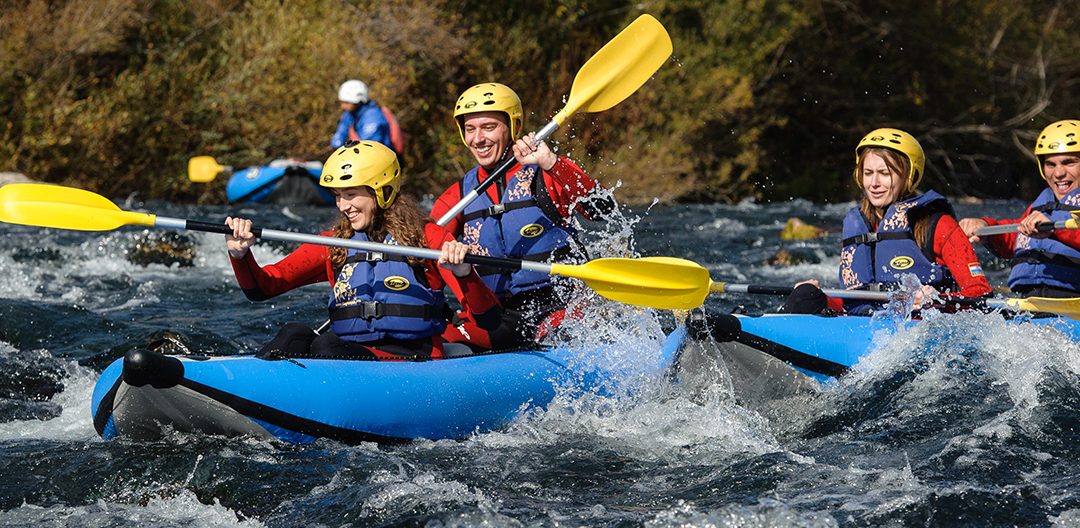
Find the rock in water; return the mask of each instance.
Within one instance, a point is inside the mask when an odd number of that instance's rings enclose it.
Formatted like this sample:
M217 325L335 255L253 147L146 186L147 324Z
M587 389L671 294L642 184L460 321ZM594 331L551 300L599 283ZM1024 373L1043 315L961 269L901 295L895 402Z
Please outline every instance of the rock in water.
M190 267L194 265L193 261L195 257L195 243L192 237L184 234L168 232L164 233L152 233L146 230L137 240L134 246L128 251L127 258L130 262L144 267L151 264L160 264L168 266L177 264L181 267Z
M784 227L780 233L780 240L807 240L817 238L823 236L828 232L825 229L805 223L800 219L796 217L792 217L787 220Z
M766 265L783 267L806 263L820 263L820 258L812 252L794 250L780 249L777 253L764 262Z

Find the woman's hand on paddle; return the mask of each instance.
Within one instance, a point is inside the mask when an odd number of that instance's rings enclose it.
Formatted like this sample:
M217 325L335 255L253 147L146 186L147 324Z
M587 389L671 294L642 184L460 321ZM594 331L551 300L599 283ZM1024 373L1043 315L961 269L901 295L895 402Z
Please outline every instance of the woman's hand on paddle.
M1052 222L1045 214L1040 211L1033 211L1021 221L1018 227L1018 232L1032 238L1046 238L1050 236L1051 232L1040 232L1037 227L1039 223Z
M256 238L252 232L252 223L249 219L227 217L225 221L226 225L233 229L232 235L226 235L226 243L228 251L231 257L235 259L243 258L248 252L250 247L255 244Z
M472 265L464 263L464 259L468 252L469 246L456 241L447 241L443 244L438 261L439 266L449 270L457 277L464 277L472 273Z
M512 147L515 158L521 165L538 165L545 171L549 170L556 164L558 157L543 141L536 142L535 133L531 133L526 136L516 141Z
M980 237L976 234L977 230L988 225L986 221L980 218L964 218L959 221L960 227L968 238L970 243L975 244L981 241Z

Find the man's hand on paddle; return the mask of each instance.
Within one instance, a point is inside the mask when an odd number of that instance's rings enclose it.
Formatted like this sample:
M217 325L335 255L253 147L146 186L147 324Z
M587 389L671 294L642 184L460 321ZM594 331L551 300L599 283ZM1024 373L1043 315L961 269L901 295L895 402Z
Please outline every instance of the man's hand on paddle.
M542 141L534 144L535 140L535 133L531 133L526 136L516 141L512 147L515 158L521 165L538 165L545 171L550 170L555 164L558 158L556 154Z

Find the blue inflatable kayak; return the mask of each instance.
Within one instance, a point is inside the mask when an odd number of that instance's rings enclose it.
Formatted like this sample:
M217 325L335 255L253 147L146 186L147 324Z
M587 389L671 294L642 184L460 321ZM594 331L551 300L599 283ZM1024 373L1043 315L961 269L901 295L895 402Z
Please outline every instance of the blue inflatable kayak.
M712 314L706 318L690 322L690 335L692 339L714 338L729 370L739 378L751 380L757 385L771 385L766 391L781 395L830 382L845 374L858 362L883 342L878 339L897 332L897 323L886 318L784 314L769 314L758 316ZM1080 321L1061 317L1017 317L1006 321L1008 325L1031 325L1054 328L1068 336L1075 342L1080 342ZM915 319L901 324L910 329L924 323Z
M168 356L145 350L134 350L105 368L94 389L91 408L95 428L103 438L155 439L168 430L229 436L243 435L303 444L322 437L355 444L361 442L396 443L418 438L451 439L501 428L526 409L547 406L560 387L602 392L611 380L664 372L674 363L686 333L682 327L665 338L657 360L634 372L606 370L602 365L586 365L582 358L598 357L598 351L591 354L557 348L472 355L420 362L390 362L332 359L261 359L250 356Z
M268 165L247 167L233 173L226 184L226 198L231 203L273 203L290 204L331 205L335 202L333 195L318 184L322 169L322 163L315 161L275 160Z

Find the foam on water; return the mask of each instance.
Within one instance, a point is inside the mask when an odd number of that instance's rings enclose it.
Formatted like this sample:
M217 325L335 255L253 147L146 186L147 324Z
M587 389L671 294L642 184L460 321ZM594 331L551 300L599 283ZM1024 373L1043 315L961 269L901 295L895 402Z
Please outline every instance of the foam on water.
M773 499L765 499L753 505L732 505L714 509L703 510L681 501L671 509L664 511L645 522L647 528L780 528L833 528L839 525L828 512L818 512L806 513Z
M244 518L237 513L223 506L216 500L211 504L203 504L190 490L180 490L169 496L152 497L145 505L99 501L85 506L57 506L43 507L27 504L0 513L0 526L22 527L29 526L57 526L90 528L120 526L186 527L195 526L213 528L255 528L266 526L257 520Z
M53 396L50 401L61 408L60 416L46 420L17 420L0 423L0 440L28 440L33 439L75 441L83 441L99 439L93 427L88 410L88 405L98 373L73 361L65 361L63 365L64 371L63 381L64 387L63 391ZM0 356L25 355L8 344L0 341Z

